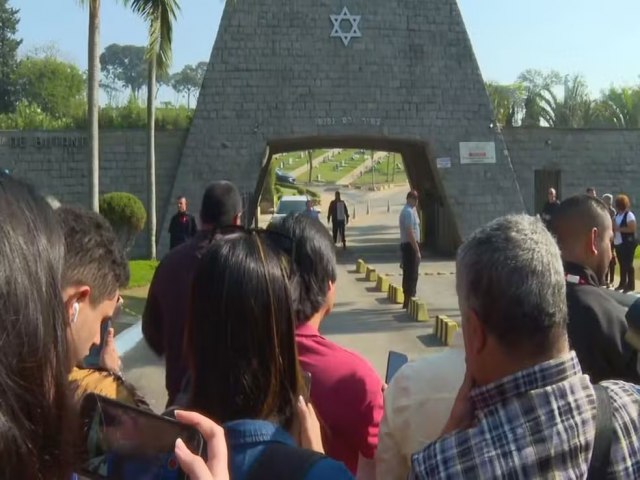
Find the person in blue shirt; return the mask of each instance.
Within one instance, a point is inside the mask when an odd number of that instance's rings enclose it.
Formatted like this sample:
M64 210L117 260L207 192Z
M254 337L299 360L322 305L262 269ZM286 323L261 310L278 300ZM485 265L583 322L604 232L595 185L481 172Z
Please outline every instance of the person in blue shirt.
M312 409L301 396L306 390L296 353L292 289L298 288L290 264L293 243L290 238L276 232L247 230L237 227L215 237L203 255L193 279L190 316L185 339L186 351L190 353L191 382L188 407L222 424L225 430L229 453L230 475L235 480L268 480L278 478L297 480L340 480L353 478L343 464L308 449L322 452L319 423L306 421L301 412Z

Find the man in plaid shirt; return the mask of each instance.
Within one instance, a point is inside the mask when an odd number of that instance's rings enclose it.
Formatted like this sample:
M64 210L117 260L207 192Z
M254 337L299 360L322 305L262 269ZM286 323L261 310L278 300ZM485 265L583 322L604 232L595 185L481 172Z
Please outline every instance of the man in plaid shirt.
M506 478L511 479L552 478L586 478L593 450L596 419L596 398L589 377L582 374L576 355L570 349L567 338L567 311L563 265L557 245L540 220L524 215L514 215L497 219L474 233L457 253L457 287L465 347L467 372L441 437L413 455L411 478ZM607 478L640 478L640 387L620 381L603 382L611 402L613 432Z

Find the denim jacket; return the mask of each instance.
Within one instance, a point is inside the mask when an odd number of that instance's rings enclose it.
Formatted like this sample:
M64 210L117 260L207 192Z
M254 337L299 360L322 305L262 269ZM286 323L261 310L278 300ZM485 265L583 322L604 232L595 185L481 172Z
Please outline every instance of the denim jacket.
M243 480L249 472L253 464L268 445L272 443L281 443L289 445L295 445L292 437L280 427L268 421L256 420L240 420L229 422L224 425L229 452L229 462L231 478L235 480ZM331 459L327 458L319 461L310 469L304 480L353 480L352 475L343 464Z

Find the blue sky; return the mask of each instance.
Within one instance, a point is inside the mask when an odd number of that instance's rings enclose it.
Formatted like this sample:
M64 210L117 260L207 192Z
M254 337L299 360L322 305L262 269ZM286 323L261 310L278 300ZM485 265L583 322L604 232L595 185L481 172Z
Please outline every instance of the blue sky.
M506 83L514 81L518 74L526 68L555 69L565 73L584 73L592 92L596 93L612 84L627 85L640 83L640 61L637 53L640 42L640 30L637 26L640 10L640 0L458 0L483 74L486 79ZM24 38L23 52L33 47L51 43L56 44L65 59L86 68L87 11L78 6L77 0L10 0L11 5L21 9L20 35ZM174 71L185 65L208 60L224 5L223 0L182 0L182 11L175 29L174 52ZM119 5L116 0L102 0L102 22L101 47L114 43L143 45L146 41L146 29L142 21Z

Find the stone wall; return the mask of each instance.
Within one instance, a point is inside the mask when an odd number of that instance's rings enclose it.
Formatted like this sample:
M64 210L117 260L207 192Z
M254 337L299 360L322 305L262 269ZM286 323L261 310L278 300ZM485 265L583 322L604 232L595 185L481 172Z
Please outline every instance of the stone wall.
M455 0L350 0L346 5L352 17L339 23L345 34L360 32L361 36L343 39L331 36L335 28L330 16L342 14L345 3L337 0L298 0L291 2L276 0L245 0L226 4L193 121L180 164L173 193L185 192L191 197L199 195L208 180L225 178L237 183L243 192L253 192L267 145L276 139L369 136L422 141L429 146L429 158L424 158L425 168L435 169L436 157L451 158L451 167L437 171L445 205L452 214L462 238L480 225L501 214L525 209L502 136L493 129L491 107L466 29ZM491 164L461 164L459 160L459 142L495 142L496 162ZM419 187L422 179L414 178L412 183ZM162 243L166 245L168 236L163 233Z
M595 187L599 196L605 193L626 193L635 206L640 199L640 130L601 130L530 128L504 129L503 134L505 138L528 213L535 213L535 193L534 186L535 170L541 169L559 170L561 175L560 194L562 198L581 193L589 186Z
M8 168L13 175L29 180L43 193L52 195L62 202L89 206L89 151L86 131L41 132L37 131L21 132L0 131L0 168ZM146 151L146 134L144 130L106 130L101 133L100 144L101 157L100 170L100 194L115 191L125 191L134 194L146 204L147 200ZM187 131L159 131L156 135L156 170L158 225L163 225L164 217L173 213L174 205L171 196L175 175ZM146 252L147 236L146 231L139 236L131 253L132 258L144 256Z

